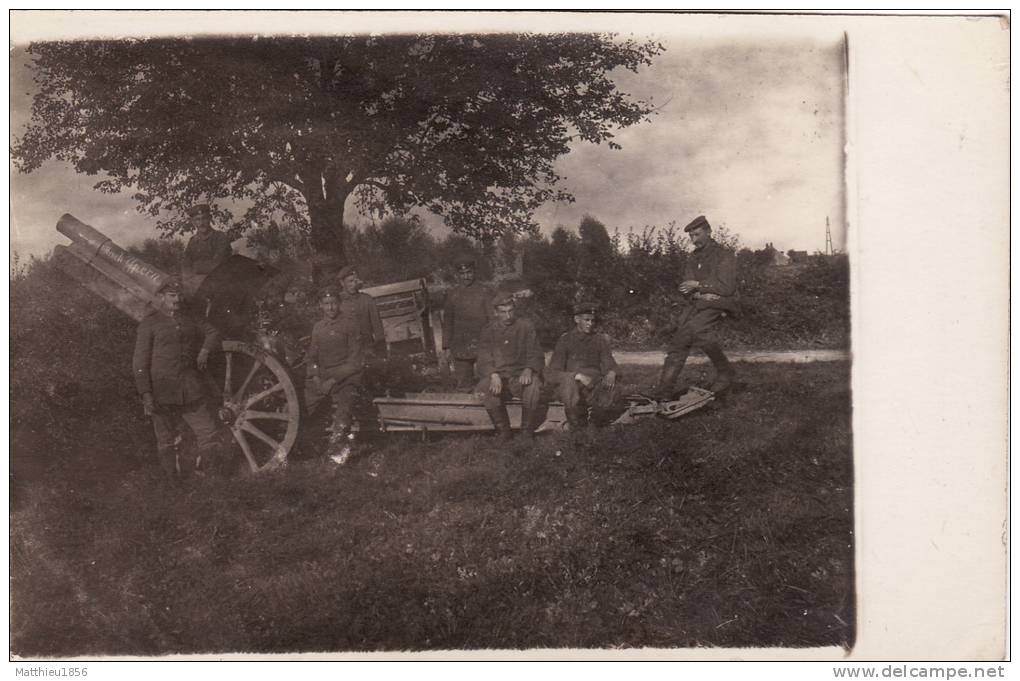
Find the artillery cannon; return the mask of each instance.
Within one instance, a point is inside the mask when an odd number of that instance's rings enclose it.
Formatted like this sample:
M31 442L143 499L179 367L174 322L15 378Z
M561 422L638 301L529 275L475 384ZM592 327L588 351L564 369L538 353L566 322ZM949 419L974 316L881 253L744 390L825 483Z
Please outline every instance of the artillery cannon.
M262 471L283 465L297 440L305 414L303 404L303 348L286 351L259 300L259 294L278 271L249 258L234 254L198 283L190 304L199 303L198 313L212 320L228 340L209 358L208 371L214 411L229 430L252 471ZM156 293L171 275L125 251L98 230L65 213L57 223L57 230L71 240L71 245L55 247L54 257L59 269L136 321L140 321L159 304ZM380 431L486 431L493 428L479 398L469 393L418 393L374 398ZM441 345L439 316L430 306L425 280L417 279L363 289L375 299L383 324L387 349L398 347L432 353ZM712 401L713 393L695 388L677 400L663 403L641 395L627 396L624 411L614 423L626 425L651 415L674 419ZM562 404L554 401L546 406L546 419L537 431L564 429L566 422ZM512 426L520 427L520 406L509 404Z

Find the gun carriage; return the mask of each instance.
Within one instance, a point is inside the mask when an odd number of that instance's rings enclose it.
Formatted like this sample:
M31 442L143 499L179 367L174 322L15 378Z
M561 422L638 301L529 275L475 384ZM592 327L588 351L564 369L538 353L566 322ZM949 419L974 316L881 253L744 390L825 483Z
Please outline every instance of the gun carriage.
M265 306L261 293L279 271L244 256L234 255L201 280L189 301L192 312L208 318L224 334L221 349L209 358L208 373L215 409L253 472L284 465L308 416L303 408L304 356L308 340L297 331L280 331L280 318ZM98 230L65 213L57 223L57 231L71 239L69 246L59 245L54 250L55 263L66 274L138 322L158 304L157 293L171 275L121 248ZM469 393L422 392L393 395L388 394L372 398L379 429L384 432L485 431L494 428L479 398ZM433 358L441 343L438 311L430 308L426 281L416 279L363 289L375 300L383 323L387 353L420 353ZM616 424L628 424L649 416L675 418L707 404L713 397L709 391L695 389L673 402L659 402L640 395L628 396ZM539 431L563 429L567 423L561 403L551 402ZM513 428L520 428L520 404L507 405Z

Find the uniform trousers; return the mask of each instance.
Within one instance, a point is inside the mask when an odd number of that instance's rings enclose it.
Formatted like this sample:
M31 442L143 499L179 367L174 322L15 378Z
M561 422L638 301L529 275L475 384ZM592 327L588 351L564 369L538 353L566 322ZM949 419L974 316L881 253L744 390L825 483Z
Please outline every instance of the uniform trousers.
M157 443L157 453L161 467L168 476L178 472L185 475L194 470L196 461L193 457L180 456L175 446L182 421L191 429L195 436L197 444L198 456L211 456L216 446L217 425L204 400L197 400L184 405L158 405L157 412L151 416Z
M593 376L593 383L589 386L585 386L573 378L573 374L565 373L560 380L557 389L557 394L566 409L573 409L584 406L596 409L609 409L618 401L621 395L620 383L616 382L611 388L605 385L599 373Z
M520 398L523 409L536 409L540 402L542 383L540 376L534 372L531 383L526 386L522 385L519 380L519 374L511 375L500 372L502 379L502 390L500 395L493 395L490 391L490 377L485 377L478 382L475 389L475 393L480 395L486 409L496 409L514 397Z

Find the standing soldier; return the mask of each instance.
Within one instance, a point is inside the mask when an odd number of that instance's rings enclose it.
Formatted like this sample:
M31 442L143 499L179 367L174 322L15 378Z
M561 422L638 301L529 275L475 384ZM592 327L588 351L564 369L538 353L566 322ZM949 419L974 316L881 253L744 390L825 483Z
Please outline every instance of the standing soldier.
M353 406L361 382L364 365L362 336L354 320L341 314L340 294L333 286L327 286L320 292L319 301L323 316L313 327L307 358L306 406L309 413L314 413L319 404L328 397L334 407L330 443L330 460L339 465L345 464L350 455L353 438L351 431Z
M737 312L737 297L736 261L733 251L722 246L711 238L711 227L704 216L699 216L683 229L689 234L695 249L688 257L679 291L685 298L685 305L680 314L676 331L669 344L657 387L657 396L668 400L672 395L676 379L681 374L690 350L694 346L700 347L712 362L716 372L715 380L710 389L714 393L722 393L731 385L734 372L716 337L715 328L722 317Z
M598 307L593 303L580 303L574 306L575 329L564 333L557 342L548 367L548 379L557 382L558 395L564 406L571 433L578 435L588 423L588 412L590 408L593 423L599 423L603 414L619 399L618 366L612 354L610 337L606 334L594 332Z
M520 397L522 404L521 433L527 440L533 437L541 392L541 372L544 365L544 355L538 343L535 327L528 319L517 319L515 302L511 291L494 295L495 320L485 327L480 335L477 364L480 380L474 390L481 398L499 437L509 440L512 436L509 419L505 404L511 397Z
M181 269L185 293L190 296L197 291L204 277L232 255L231 239L224 233L211 227L211 210L208 203L195 204L187 210L189 222L196 229L196 233L190 238L184 252Z
M478 356L478 342L483 328L493 320L492 292L489 288L476 281L474 258L465 254L457 260L457 271L458 285L448 291L443 313L442 326L442 348L452 359L455 379L458 386L471 385L476 381L475 366Z
M220 336L208 322L196 322L181 314L182 284L177 280L169 280L158 292L162 309L155 309L140 322L137 332L133 361L133 372L146 416L151 417L157 443L157 455L162 469L170 479L187 477L202 460L208 465L216 458L217 426L206 404L206 385L199 371L206 368L209 354L220 346ZM181 420L193 431L197 441L197 459L177 451L176 445Z
M349 265L342 268L336 276L336 280L341 287L340 298L340 311L343 316L354 321L359 329L365 349L373 348L385 342L385 336L381 318L372 296L360 291L362 284L355 266Z

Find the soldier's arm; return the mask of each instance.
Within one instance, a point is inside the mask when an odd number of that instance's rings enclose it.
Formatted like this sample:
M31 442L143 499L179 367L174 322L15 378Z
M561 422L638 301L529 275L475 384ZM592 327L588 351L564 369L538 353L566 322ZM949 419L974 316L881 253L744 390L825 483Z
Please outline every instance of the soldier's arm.
M479 340L477 363L479 375L483 377L489 376L495 370L494 363L493 348L492 350L493 342L490 326L487 325L482 331L480 335Z
M737 282L736 271L736 261L735 254L726 248L718 258L713 272L703 280L699 281L698 292L707 293L728 297L735 295Z
M346 360L340 365L329 370L329 377L340 382L364 370L365 356L363 342L360 330L352 323L346 335L346 340L348 351Z
M152 388L150 371L152 355L153 335L151 324L147 320L143 320L140 324L137 331L135 347L133 355L132 364L136 387L140 395L151 394Z
M218 329L208 321L204 321L199 324L203 334L203 340L201 349L207 353L214 352L220 348L223 340L222 335Z
M220 241L221 242L218 248L218 251L215 258L216 262L221 262L231 257L233 254L232 244L230 238L225 233L221 233L223 236Z
M567 335L563 334L558 340L548 364L547 373L548 380L561 380L566 371L567 361Z
M537 333L534 326L529 322L525 327L522 334L523 346L525 349L525 367L532 369L533 372L537 373L541 372L545 364L543 352L537 338Z
M317 323L313 328L310 342L306 357L306 373L309 378L317 378L319 371L319 350L317 338Z
M611 371L614 375L617 379L621 373L612 351L612 344L608 334L602 334L600 338L600 359L602 374L605 375Z

